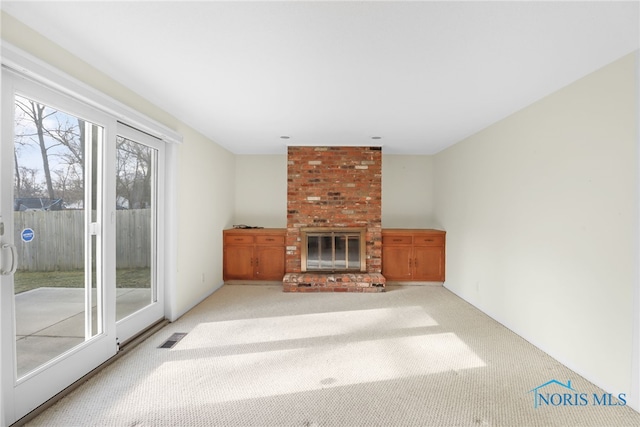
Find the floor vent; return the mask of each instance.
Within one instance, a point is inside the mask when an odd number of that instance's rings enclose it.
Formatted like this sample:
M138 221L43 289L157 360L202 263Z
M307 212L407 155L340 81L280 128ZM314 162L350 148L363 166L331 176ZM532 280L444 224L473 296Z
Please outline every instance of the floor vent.
M179 341L185 336L188 334L186 333L175 333L170 336L168 340L167 340L161 345L157 348L170 348L174 347L177 343Z

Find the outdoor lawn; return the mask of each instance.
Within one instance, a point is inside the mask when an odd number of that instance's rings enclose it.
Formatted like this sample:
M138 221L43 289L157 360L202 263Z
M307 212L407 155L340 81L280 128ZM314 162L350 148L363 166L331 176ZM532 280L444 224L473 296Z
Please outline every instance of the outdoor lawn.
M64 287L79 288L84 287L84 271L80 270L74 270L72 271L55 271L31 272L17 271L14 277L14 284L15 294L42 287ZM136 269L122 269L116 270L116 288L149 288L150 269L146 268L140 268Z

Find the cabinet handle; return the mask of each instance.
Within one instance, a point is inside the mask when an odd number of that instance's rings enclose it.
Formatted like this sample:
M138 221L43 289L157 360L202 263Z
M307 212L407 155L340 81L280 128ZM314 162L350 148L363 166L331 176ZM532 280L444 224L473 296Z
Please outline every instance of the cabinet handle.
M435 240L433 239L425 239L425 241L429 242L433 242Z
M272 238L267 238L264 240L269 241L273 241L276 239Z
M260 259L256 258L256 266L259 266L259 260Z
M233 239L236 241L242 241L245 239L237 237Z
M417 268L418 265L418 260L416 257L414 264Z
M395 241L393 242L400 242L403 240L399 238L395 238L391 240Z

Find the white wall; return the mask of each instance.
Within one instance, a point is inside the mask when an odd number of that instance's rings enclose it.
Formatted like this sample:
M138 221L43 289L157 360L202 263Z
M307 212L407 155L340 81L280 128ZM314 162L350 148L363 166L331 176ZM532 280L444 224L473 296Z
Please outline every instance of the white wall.
M447 231L447 279L445 286L591 381L612 393L630 393L638 379L632 380L632 328L639 318L633 307L634 288L638 288L638 107L637 54L631 54L582 79L444 151L435 156L435 215ZM538 378L531 384L522 384L523 391L552 378ZM633 403L638 410L638 395ZM577 377L574 386L580 387Z
M286 228L287 224L287 154L281 155L236 155L235 185L236 199L234 224L243 224L253 226L259 226L267 228Z
M177 278L178 288L175 311L178 316L183 314L223 284L222 275L222 230L231 227L233 220L233 212L235 201L234 185L235 173L235 159L234 155L192 130L182 125L177 130L183 134L184 142L179 149L178 194L178 211Z
M441 226L435 222L433 215L434 208L433 157L426 155L383 155L382 164L382 227L387 228L437 228Z
M175 275L177 279L171 306L173 317L181 315L222 284L222 230L232 224L234 205L234 156L186 125L48 40L6 14L2 13L2 39L46 62L73 77L127 105L183 135L183 143L171 150L175 152L177 181L174 187L178 202L176 208L178 234L175 248L168 248L176 253Z
M433 219L433 165L432 156L420 155L383 155L382 164L382 226L389 228L435 228L439 226ZM286 227L287 177L287 162L286 155L237 155L236 160L236 199L234 224L241 224L280 228Z

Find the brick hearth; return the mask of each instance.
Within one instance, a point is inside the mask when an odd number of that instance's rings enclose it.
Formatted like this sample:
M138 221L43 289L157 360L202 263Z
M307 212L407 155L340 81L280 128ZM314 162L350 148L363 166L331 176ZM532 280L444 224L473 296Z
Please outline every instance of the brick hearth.
M283 283L283 290L287 292L384 292L386 279L379 273L288 273L284 276Z

